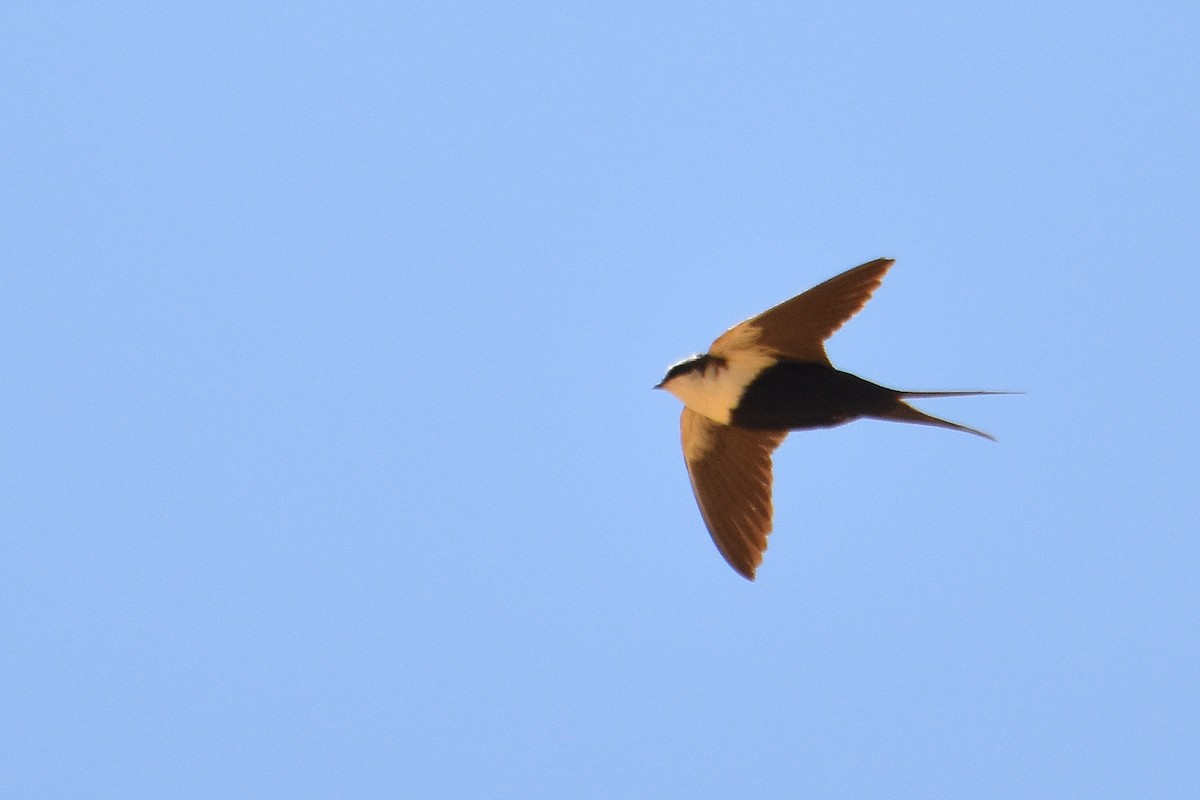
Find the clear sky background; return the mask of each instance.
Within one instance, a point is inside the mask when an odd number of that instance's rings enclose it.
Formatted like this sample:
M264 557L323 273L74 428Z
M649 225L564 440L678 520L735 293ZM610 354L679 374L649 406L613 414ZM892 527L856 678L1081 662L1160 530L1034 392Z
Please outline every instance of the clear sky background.
M1200 12L1194 3L1049 4L459 3L9 4L1 14L0 317L0 795L7 797L654 797L1194 797L1200 795L1200 465L1196 450L1200 212ZM713 548L692 498L678 443L678 401L650 389L670 363L703 349L728 326L862 261L898 259L874 301L830 342L835 365L882 383L909 389L1013 389L1025 395L924 401L923 409L994 433L997 444L949 431L869 421L791 436L776 456L776 530L755 584L738 578Z

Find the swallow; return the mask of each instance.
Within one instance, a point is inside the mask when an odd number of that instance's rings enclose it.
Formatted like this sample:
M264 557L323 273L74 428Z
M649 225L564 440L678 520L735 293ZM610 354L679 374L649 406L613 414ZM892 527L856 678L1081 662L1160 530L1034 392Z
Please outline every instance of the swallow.
M737 573L753 581L772 529L772 455L790 431L834 427L863 417L943 427L995 440L987 433L928 415L904 402L912 398L988 395L1004 392L970 391L913 392L887 388L832 367L824 342L866 304L895 260L877 259L852 269L732 327L715 340L707 352L673 364L655 389L664 389L682 401L681 430L682 449L693 492L708 531L722 556Z

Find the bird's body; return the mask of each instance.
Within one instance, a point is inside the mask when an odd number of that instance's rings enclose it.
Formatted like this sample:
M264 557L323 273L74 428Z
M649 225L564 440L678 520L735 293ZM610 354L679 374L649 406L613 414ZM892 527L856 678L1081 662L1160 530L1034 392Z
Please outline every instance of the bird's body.
M732 328L715 341L708 352L674 364L657 388L664 388L685 403L681 424L683 450L694 493L712 538L730 565L746 578L753 579L771 529L771 454L791 430L832 427L865 417L932 425L992 438L985 433L927 415L904 402L905 398L990 394L986 392L905 392L887 388L834 368L825 353L823 342L866 303L893 261L882 259L859 266Z
M825 365L808 362L782 360L762 371L752 383L747 386L731 416L731 423L744 428L760 430L795 430L838 426L858 418L882 414L895 405L898 393L853 375Z

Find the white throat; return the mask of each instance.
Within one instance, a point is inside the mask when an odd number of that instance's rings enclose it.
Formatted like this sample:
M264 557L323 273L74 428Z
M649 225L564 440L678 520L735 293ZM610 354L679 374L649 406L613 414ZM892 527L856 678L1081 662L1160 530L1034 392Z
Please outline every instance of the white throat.
M727 425L746 388L760 372L775 360L764 354L744 354L726 359L725 364L714 364L702 372L697 370L675 377L662 386L683 402L685 406L715 422Z

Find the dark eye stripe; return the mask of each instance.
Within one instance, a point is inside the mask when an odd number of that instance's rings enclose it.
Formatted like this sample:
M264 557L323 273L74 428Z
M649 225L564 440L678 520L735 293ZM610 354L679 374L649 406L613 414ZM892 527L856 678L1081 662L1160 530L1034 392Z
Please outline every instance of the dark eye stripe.
M698 371L702 375L706 373L709 367L724 364L724 359L710 355L704 354L675 365L669 369L664 380L670 380L689 373Z

